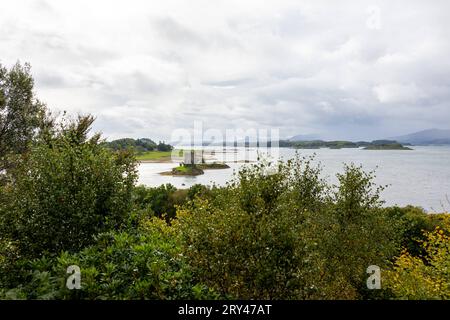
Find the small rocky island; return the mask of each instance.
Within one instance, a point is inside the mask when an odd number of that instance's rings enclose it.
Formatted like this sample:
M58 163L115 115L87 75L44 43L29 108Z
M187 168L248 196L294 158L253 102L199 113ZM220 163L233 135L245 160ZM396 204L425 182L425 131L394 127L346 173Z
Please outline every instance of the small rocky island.
M206 163L204 159L202 150L191 150L191 152L184 152L184 161L179 166L174 168L171 171L159 173L162 175L183 176L195 176L204 174L204 170L223 169L231 168L227 164L215 162L211 163Z
M162 175L184 176L195 176L200 175L205 173L202 169L198 168L194 165L188 165L180 164L180 166L174 168L170 171L159 173Z
M357 148L361 148L364 150L414 150L396 141L390 140L375 140L371 142L361 141L356 142L346 141L325 141L321 140L305 141L290 141L283 140L279 141L279 147L286 147L298 149L319 149L323 148L336 149Z
M374 141L369 145L364 148L364 150L414 150L411 148L407 147L402 144L395 141L384 140L380 140L378 141Z

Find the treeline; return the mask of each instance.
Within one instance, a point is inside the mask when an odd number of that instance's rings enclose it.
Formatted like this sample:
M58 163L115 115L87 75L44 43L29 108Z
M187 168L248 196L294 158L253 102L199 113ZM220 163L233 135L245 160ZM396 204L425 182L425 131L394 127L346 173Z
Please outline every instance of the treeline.
M380 195L382 189L373 183L374 176L353 165L345 166L337 177L338 185L331 185L322 179L320 165L313 165L310 158L296 158L283 163L263 161L242 168L225 187L195 185L187 190L179 190L168 184L153 189L136 185L137 177L135 154L127 150L114 151L105 147L99 135L88 134L94 120L90 115L56 122L49 117L44 105L35 105L36 113L26 113L33 121L22 123L20 110L36 102L32 93L29 70L19 65L1 74L1 124L12 120L31 130L15 130L14 126L7 127L9 142L3 145L0 187L0 298L5 299L449 299L450 220L448 214L428 215L420 208L384 208ZM378 290L367 290L367 268L370 264L381 267L382 287ZM81 271L81 289L70 290L66 287L67 267L78 265ZM27 142L18 150L12 143L19 140ZM29 94L30 100L19 98L23 94Z
M303 141L299 141L279 140L279 147L287 147L299 149L311 149L328 148L332 149L353 148L357 148L364 147L367 149L401 149L406 147L396 141L390 140L375 140L371 142L363 141L354 142L348 141L325 141L321 140Z
M123 138L121 139L114 140L110 142L102 142L106 147L111 149L115 151L122 150L129 150L134 152L138 154L141 154L148 151L171 151L174 147L161 141L157 144L152 140L147 138L134 139L130 138Z

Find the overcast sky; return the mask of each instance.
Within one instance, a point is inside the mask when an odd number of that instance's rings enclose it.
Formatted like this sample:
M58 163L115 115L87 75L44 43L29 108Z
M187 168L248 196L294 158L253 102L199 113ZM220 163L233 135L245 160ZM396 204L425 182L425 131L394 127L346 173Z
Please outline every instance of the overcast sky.
M168 140L173 130L179 128L192 128L194 120L203 121L205 129L257 128L279 128L282 138L297 134L317 134L326 139L363 139L382 138L430 128L450 129L450 0L345 1L263 1L233 0L177 1L96 1L28 0L12 1L0 0L0 63L9 67L18 60L31 63L38 97L53 110L66 110L71 113L93 113L97 118L95 128L110 139L121 137L148 137Z

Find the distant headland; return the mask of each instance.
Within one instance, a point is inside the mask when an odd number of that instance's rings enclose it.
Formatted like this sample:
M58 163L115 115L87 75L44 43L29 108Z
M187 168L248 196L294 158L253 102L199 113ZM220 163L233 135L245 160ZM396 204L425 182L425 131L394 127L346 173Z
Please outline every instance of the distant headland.
M412 150L412 149L396 141L392 140L375 140L371 142L361 141L357 142L345 141L326 141L322 140L304 141L298 141L282 140L278 143L280 147L285 147L299 149L314 149L327 148L332 149L355 148L362 148L365 150Z

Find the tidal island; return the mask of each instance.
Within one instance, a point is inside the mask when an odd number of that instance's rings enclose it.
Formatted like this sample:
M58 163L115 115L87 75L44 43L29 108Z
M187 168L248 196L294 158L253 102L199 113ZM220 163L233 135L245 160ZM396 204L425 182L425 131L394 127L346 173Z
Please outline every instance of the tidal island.
M170 171L160 173L161 175L184 176L195 176L204 174L204 170L225 169L230 168L227 164L218 162L206 163L203 154L203 150L192 150L189 152L184 152L184 161L180 163L180 165L174 168Z

